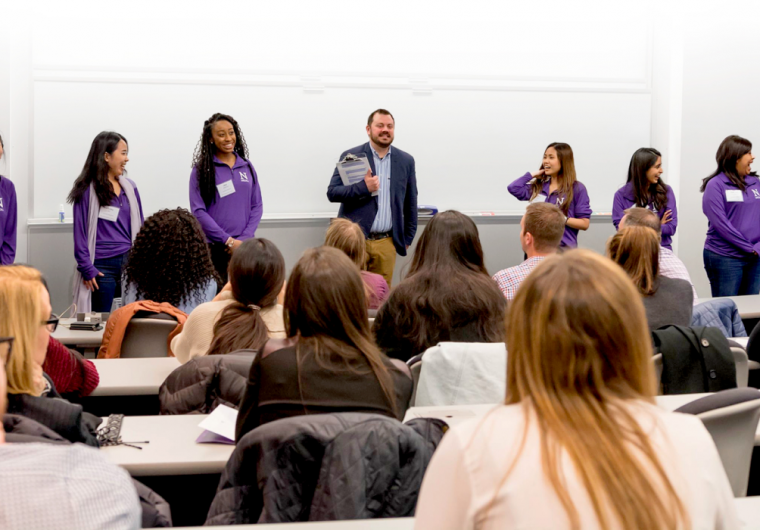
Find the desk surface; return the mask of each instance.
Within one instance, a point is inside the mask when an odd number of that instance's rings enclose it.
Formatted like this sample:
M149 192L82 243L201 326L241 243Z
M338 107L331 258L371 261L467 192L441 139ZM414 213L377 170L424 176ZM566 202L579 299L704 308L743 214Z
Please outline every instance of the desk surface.
M100 331L73 331L69 329L69 325L77 320L72 318L61 318L59 324L55 332L51 334L54 338L63 344L68 346L99 347L102 341L105 325Z
M171 372L181 365L175 357L161 357L157 358L98 359L91 360L98 370L100 378L99 385L90 396L118 396L141 395L157 395L160 386Z
M206 474L221 473L234 449L235 445L211 444L199 444L194 441L204 430L197 425L208 415L173 415L169 416L129 416L124 418L121 431L123 442L134 442L149 441L149 444L138 444L142 450L126 446L101 447L101 452L116 464L124 468L133 476Z
M405 422L411 419L429 417L438 418L442 419L452 426L472 418L476 418L482 416L498 405L492 404L485 404L483 405L441 406L419 407L413 407L408 410L404 419ZM673 411L688 403L705 396L710 395L707 393L690 394L659 396L656 397L657 404L666 410ZM760 423L755 438L755 445L760 447Z
M741 295L743 296L721 297L716 297L715 299L728 298L732 299L736 304L740 315L742 319L760 318L760 295ZM700 303L706 302L714 299L715 298L710 297L699 298L697 302Z

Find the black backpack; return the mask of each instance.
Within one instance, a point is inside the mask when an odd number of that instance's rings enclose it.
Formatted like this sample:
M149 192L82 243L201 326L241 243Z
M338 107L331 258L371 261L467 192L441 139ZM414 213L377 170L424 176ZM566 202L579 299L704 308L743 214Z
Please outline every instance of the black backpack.
M655 351L662 354L663 362L662 378L663 394L678 394L712 392L736 387L736 367L728 341L719 329L714 327L691 327L670 325L660 328L652 332Z

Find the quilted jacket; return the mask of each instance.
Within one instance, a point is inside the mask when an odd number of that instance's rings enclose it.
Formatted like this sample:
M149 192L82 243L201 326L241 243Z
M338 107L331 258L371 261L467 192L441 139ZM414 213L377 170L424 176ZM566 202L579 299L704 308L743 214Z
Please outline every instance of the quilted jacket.
M267 423L249 432L238 443L224 471L205 524L210 525L339 520L413 516L422 479L430 459L447 426L439 419L416 419L404 424L395 419L375 414L353 413L336 413L293 417Z
M160 414L210 413L221 403L237 409L245 393L252 362L257 352L248 348L227 354L196 357L174 370L159 388Z
M734 301L728 298L716 299L701 303L694 306L691 326L696 327L717 327L727 338L736 337L746 337L747 333L737 307Z

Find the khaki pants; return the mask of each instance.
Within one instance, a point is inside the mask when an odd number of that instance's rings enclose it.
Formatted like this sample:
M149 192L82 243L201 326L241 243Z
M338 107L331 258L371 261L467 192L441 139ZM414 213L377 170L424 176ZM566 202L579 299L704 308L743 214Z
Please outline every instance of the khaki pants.
M395 266L396 256L396 250L394 246L392 238L388 237L383 239L366 241L367 263L367 271L379 274L384 277L390 287Z

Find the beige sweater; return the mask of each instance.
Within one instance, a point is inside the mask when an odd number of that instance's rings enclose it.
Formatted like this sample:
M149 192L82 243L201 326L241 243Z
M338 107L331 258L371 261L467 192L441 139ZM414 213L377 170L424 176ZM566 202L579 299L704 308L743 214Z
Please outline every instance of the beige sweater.
M182 332L175 336L171 343L171 348L179 362L183 364L195 357L206 355L213 338L213 328L223 310L234 301L230 291L223 292L219 301L206 302L196 307L189 316L183 328ZM267 327L270 338L286 338L283 319L283 306L278 304L261 311L261 316Z

